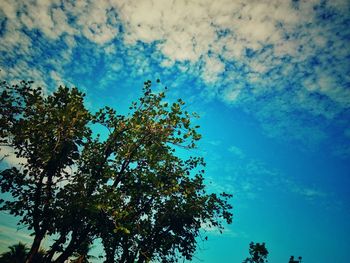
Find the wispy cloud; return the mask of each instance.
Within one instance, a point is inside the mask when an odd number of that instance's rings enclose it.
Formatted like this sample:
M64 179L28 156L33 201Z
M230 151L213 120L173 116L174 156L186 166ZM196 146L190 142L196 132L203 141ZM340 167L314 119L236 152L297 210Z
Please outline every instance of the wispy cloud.
M303 187L305 188L298 187L294 187L293 190L295 193L305 197L308 199L315 199L321 197L326 197L327 195L327 194L320 190L315 188L311 188Z
M233 230L228 226L224 229L221 230L221 233L217 227L210 226L207 224L202 224L201 227L204 233L202 234L204 235L221 236L222 234L226 236L226 237L237 238L248 238L248 234L243 231L235 231Z
M0 149L0 157L1 161L5 162L7 165L12 166L19 166L22 164L26 163L27 160L24 158L17 158L15 152L13 148L5 146L1 146Z
M254 200L261 197L267 193L273 193L277 196L283 194L298 196L303 199L310 202L319 201L332 203L336 202L336 197L327 191L323 190L321 186L313 185L304 182L300 179L270 165L269 164L246 153L239 147L232 145L227 150L233 154L229 159L222 158L218 155L214 156L208 156L209 168L208 175L215 174L219 171L226 176L218 176L214 179L212 175L208 177L209 186L219 192L225 191L233 194L238 199ZM219 161L221 165L214 165L218 163Z
M235 155L236 157L240 158L244 158L245 156L244 152L238 147L233 145L229 147L228 151Z
M30 244L32 240L32 237L27 233L22 230L16 230L16 228L15 227L1 226L0 229L0 252L7 250L7 247L16 243L21 242L28 244Z

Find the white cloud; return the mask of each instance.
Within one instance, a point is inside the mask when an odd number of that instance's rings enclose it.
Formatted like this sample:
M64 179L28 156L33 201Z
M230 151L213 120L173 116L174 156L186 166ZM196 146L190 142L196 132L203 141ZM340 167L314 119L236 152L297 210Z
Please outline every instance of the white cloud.
M224 71L225 67L224 63L218 58L216 57L209 57L208 55L204 61L205 64L205 68L202 74L204 81L205 81L210 84L216 83L217 82L219 78L218 75Z
M308 200L314 200L314 199L327 197L328 194L327 194L319 189L318 189L314 187L308 187L300 185L297 185L296 183L289 180L286 181L290 188L292 192L305 198Z
M344 131L344 135L348 138L350 138L350 128L348 128Z
M223 229L220 231L217 227L211 226L208 224L201 223L201 228L204 232L203 235L221 236L223 235L227 237L236 238L240 237L243 238L247 238L248 235L244 232L242 231L238 232L236 231L232 231L229 226L227 226Z
M63 35L82 35L93 42L100 44L105 44L117 36L118 30L116 26L118 22L114 16L116 13L111 8L109 1L90 2L86 1L80 1L72 3L67 1L61 4L61 1L55 1L39 0L28 3L20 1L13 1L9 2L5 0L0 6L0 8L4 11L6 16L11 19L10 23L20 24L14 20L19 20L23 26L31 30L38 29L50 39L55 40ZM69 23L69 17L76 17L76 23ZM19 13L17 18L16 12Z
M241 159L245 157L245 154L244 153L240 148L233 145L231 146L230 146L228 150L232 153L237 157Z
M118 23L115 17L115 11L112 10L109 1L88 2L78 1L73 7L73 14L77 16L78 18L77 24L81 27L83 35L88 39L98 44L104 44L109 42L117 36L118 32L117 23Z
M1 161L5 162L8 166L21 166L19 165L24 164L28 161L24 158L17 158L16 156L13 148L5 146L0 146L0 157Z
M58 72L54 71L50 71L49 73L50 77L55 83L55 87L63 86L72 87L74 86L74 84L66 80L64 80L64 79Z
M230 70L220 78L220 74L225 72L225 63L232 61L240 61L252 72L249 76L243 75L241 80L251 85L256 97L266 93L265 86L270 86L269 91L280 88L283 78L292 79L308 70L315 79L317 87L307 84L306 89L312 88L327 95L333 102L340 103L342 108L349 107L349 91L339 81L339 76L334 75L326 81L311 67L307 61L316 55L322 62L321 73L331 65L323 64L326 59L324 50L329 39L335 37L331 23L325 29L317 19L317 12L314 6L319 5L319 1L299 1L293 6L293 2L285 1L205 1L116 1L116 5L126 30L125 42L130 44L140 41L148 43L159 41L158 48L167 59L161 65L170 67L176 62L188 61L193 64L200 62L204 65L200 74L207 84L221 83L220 92L224 100L230 103L239 100L245 89L233 88L229 83L230 76L240 74L239 70ZM323 108L313 103L301 108L309 109L311 114L315 112L326 117L334 116L339 113L328 108ZM337 44L333 44L334 48L331 52L338 55L343 61L349 53L346 48L338 45L345 42L338 37ZM341 13L340 9L348 6L344 0L326 5L326 11L334 7ZM281 67L277 72L266 78L262 76L270 70L275 70ZM245 56L247 48L256 53L251 58ZM298 102L297 92L290 94L292 100ZM302 82L293 89L303 89ZM290 58L288 64L284 60L285 56ZM223 36L218 36L221 31L226 32ZM218 60L219 55L226 61ZM263 49L270 45L269 51ZM208 57L209 51L214 53ZM309 100L303 100L306 104ZM295 107L299 107L296 102Z
M38 1L32 1L29 3L18 1L11 1L11 3L5 3L5 8L6 10L6 5L10 5L15 8L15 10L18 14L18 16L12 12L10 16L7 17L11 19L11 23L15 23L16 20L21 22L21 26L23 26L29 29L38 29L42 31L46 36L52 39L56 39L64 33L75 34L76 32L68 23L67 14L59 7L60 5L59 1L49 1L42 0ZM16 24L19 26L19 23Z
M323 201L331 203L337 202L333 195L331 199L331 193L325 191L317 185L311 185L301 181L301 180L274 167L262 160L250 156L246 154L239 148L235 146L231 146L228 150L234 154L231 159L225 162L220 155L210 156L206 156L208 164L211 169L207 171L209 175L217 172L225 174L225 176L208 177L208 187L213 189L217 192L225 192L232 193L236 199L243 200L254 200L262 197L267 192L276 195L286 194L300 197L307 201ZM218 160L222 161L218 165Z
M1 226L0 229L0 234L1 238L0 245L0 252L2 252L8 250L8 246L12 245L17 242L23 242L27 244L31 243L33 238L31 237L27 231L19 230L14 226L13 227L5 226ZM14 220L13 216L10 220Z
M241 92L243 88L241 84L239 83L237 83L232 86L228 88L225 89L222 96L224 101L228 103L232 103L233 102L237 99Z
M123 40L125 55L134 58L122 66L139 68L133 74L145 76L149 73L150 63L155 61L163 67L164 73L169 68L175 66L186 75L194 74L204 80L203 93L210 99L217 97L230 104L239 104L261 121L267 132L273 130L265 123L270 119L271 111L276 123L274 127L286 127L280 134L292 126L285 121L293 109L304 111L310 115L331 120L350 107L349 74L348 57L350 53L346 36L348 31L344 22L349 15L349 3L345 0L325 2L321 5L319 0L284 1L280 0L252 0L246 1L212 0L174 1L152 0L68 1L55 1L40 0L29 2L3 0L0 4L0 10L7 19L1 40L0 51L6 52L10 58L23 57L25 61L11 63L6 70L10 77L31 76L48 81L44 66L36 66L34 70L32 64L50 65L61 79L65 78L65 67L72 62L73 50L81 49L81 37L87 39L93 48L89 49L90 54L79 53L81 57L89 56L81 67L75 66L74 71L83 74L91 71L92 65L97 65L95 49L110 62L113 57L120 55L121 49L112 42L116 39ZM149 44L154 44L157 51L162 55L156 56L143 54L144 50L135 48L140 41ZM45 53L45 47L63 40L67 46L67 50L61 50L54 54ZM121 70L121 62L108 64L105 83L112 74ZM38 40L23 32L23 29L40 31L46 39ZM321 17L328 12L334 13L335 19L324 22ZM36 61L28 61L29 57L43 53L41 64ZM327 101L319 102L315 100L315 93L327 97ZM260 105L263 99L268 106Z
M219 140L212 140L207 142L209 143L209 144L213 146L219 146L222 142ZM349 133L350 135L350 130Z

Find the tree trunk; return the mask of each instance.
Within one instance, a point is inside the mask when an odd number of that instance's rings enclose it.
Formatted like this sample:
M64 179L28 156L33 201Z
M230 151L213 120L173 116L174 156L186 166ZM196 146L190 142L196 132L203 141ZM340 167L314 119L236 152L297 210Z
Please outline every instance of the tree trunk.
M75 232L72 233L72 237L71 240L66 248L62 253L54 262L55 263L64 263L75 251L84 241L86 241L89 231L89 229L85 229L84 231L79 234Z
M121 258L119 262L122 263L132 263L135 262L131 260L132 256L130 254L129 248L127 244L124 244L123 247L123 252Z
M61 244L65 243L66 239L66 235L64 232L55 242L51 247L51 248L48 252L45 257L45 261L44 262L50 263L55 253L59 251L58 250Z
M112 245L111 244L108 248L107 246L108 245L104 246L105 250L106 258L105 263L114 263L115 261L115 256L116 246Z
M33 260L37 253L40 247L41 242L44 236L41 232L40 234L36 234L32 244L31 248L29 252L26 260L25 263L34 263Z
M138 260L138 263L142 263L147 262L147 258L141 253L143 252L140 252Z
M67 247L62 253L54 262L55 263L64 263L74 252L77 246L76 247L76 243L71 241Z

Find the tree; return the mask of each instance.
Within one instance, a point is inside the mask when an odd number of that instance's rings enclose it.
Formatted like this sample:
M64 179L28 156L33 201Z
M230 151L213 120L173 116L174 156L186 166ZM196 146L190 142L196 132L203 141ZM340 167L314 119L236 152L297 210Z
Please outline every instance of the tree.
M9 246L10 251L2 253L0 256L0 263L21 263L25 262L26 259L29 251L29 248L24 244L20 242L19 243L11 246ZM45 251L43 249L39 249L37 254L35 256L33 262L40 263L44 262Z
M89 243L84 243L86 244L82 244L82 245L78 252L74 253L75 258L74 259L69 262L71 263L89 263L91 262L90 259L95 259L96 257L92 255L89 254L91 247Z
M20 242L19 243L8 247L9 249L9 251L2 254L1 254L0 258L0 262L3 263L23 263L25 260L29 249L26 246L26 245Z
M89 115L83 104L83 95L75 88L71 90L61 87L52 95L45 98L40 88L32 88L29 82L22 81L19 85L8 86L6 82L0 83L3 89L0 100L1 110L0 109L1 123L0 132L2 144L14 148L17 157L25 158L26 162L21 169L14 167L1 171L1 191L12 195L13 199L3 203L2 210L8 210L11 214L21 217L20 223L27 225L29 230L34 229L34 238L27 261L31 262L38 251L42 240L48 232L52 232L56 211L56 195L59 191L60 182L67 177L66 168L74 163L79 156L78 148L82 143L82 139L89 135L89 130L86 126L89 120Z
M22 166L5 169L0 173L0 185L2 193L10 193L13 198L3 202L1 209L21 217L21 223L33 230L34 240L26 262L32 262L44 237L55 235L55 239L45 256L46 262L63 262L76 253L80 253L98 238L102 240L106 256L106 262L148 262L155 259L165 262L175 262L180 256L190 260L196 248L196 239L203 223L222 229L224 221L232 223L231 205L227 202L231 195L224 193L219 195L206 192L203 178L205 163L202 157L179 158L178 149L193 149L201 137L197 131L200 126L192 126L191 121L194 116L183 110L184 102L180 99L172 104L164 102L165 92L155 93L151 91L151 81L146 81L143 91L143 95L138 102L133 102L128 115L119 115L112 108L106 107L92 114L84 106L84 95L75 88L71 89L60 87L53 95L44 96L40 88L32 88L30 82L22 82L18 85L11 86L4 82L0 83L3 89L0 99L0 127L1 143L14 148L17 156L27 160ZM92 129L97 126L107 129L107 135L93 134Z
M257 243L251 242L249 245L249 251L250 257L246 258L243 262L244 263L263 263L267 262L268 251L265 246L265 243Z
M294 256L291 256L289 260L289 263L301 263L302 259L302 258L303 257L299 256L297 261L296 259L295 261Z

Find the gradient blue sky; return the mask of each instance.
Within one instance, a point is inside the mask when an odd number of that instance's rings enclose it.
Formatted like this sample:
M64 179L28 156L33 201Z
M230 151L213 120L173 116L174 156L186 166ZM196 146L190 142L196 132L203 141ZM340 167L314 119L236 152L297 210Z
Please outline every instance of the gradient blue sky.
M125 113L130 101L140 96L143 81L159 79L169 88L168 99L183 98L189 110L199 113L203 140L193 154L203 155L208 163L206 176L208 187L214 191L226 191L233 194L234 221L221 236L210 229L209 241L200 245L194 262L241 262L247 255L249 241L265 242L270 253L269 260L273 263L288 262L290 255L303 256L305 263L347 263L350 249L350 43L350 2L346 0L321 1L317 0L215 0L182 0L48 1L0 0L0 78L10 80L31 79L51 92L59 85L77 86L87 93L87 105L92 111L107 104ZM0 213L0 250L18 240L27 241L29 236L22 230L16 231L13 217ZM7 163L15 162L14 157L8 157Z

